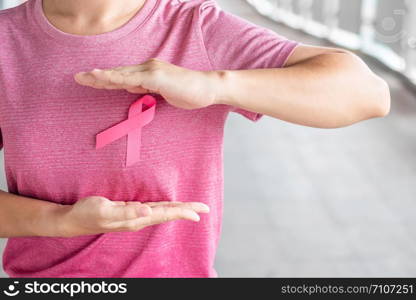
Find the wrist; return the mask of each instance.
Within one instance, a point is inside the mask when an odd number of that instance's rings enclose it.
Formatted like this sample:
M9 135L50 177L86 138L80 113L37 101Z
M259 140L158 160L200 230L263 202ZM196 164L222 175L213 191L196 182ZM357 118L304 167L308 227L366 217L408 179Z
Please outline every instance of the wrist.
M219 70L217 71L213 71L209 72L211 77L213 78L215 95L214 104L234 105L232 94L232 85L233 71L223 70Z
M54 232L55 236L64 237L71 237L73 232L74 232L71 220L70 212L73 207L73 205L60 205L55 211L52 217L54 224L56 224L56 231Z
M71 206L67 205L55 204L52 203L40 211L34 219L33 226L31 226L31 230L33 230L33 235L36 236L61 237L65 237L68 236L69 230L69 223L66 217Z

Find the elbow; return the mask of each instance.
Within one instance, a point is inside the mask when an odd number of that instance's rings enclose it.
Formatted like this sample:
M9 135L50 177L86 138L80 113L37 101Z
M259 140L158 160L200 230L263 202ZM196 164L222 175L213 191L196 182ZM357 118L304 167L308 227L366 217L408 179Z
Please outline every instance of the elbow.
M352 86L346 94L348 96L343 103L346 105L340 105L337 109L338 114L334 114L338 118L332 118L331 122L319 127L331 129L340 128L352 125L359 122L375 118L381 118L385 117L390 113L391 105L391 97L389 85L385 80L374 73L366 66L360 58L353 54L344 56L348 58L346 66L350 67L351 72L349 76L353 83ZM352 103L350 99L354 99Z
M386 81L376 75L374 86L374 95L372 96L371 113L370 118L379 118L386 117L390 113L391 105L391 98L390 89Z
M356 106L361 108L361 115L362 119L366 119L386 117L390 113L391 105L391 98L389 85L384 79L372 72L366 64L357 56L355 54L349 53L351 55L347 56L352 60L348 60L348 66L356 66L356 68L352 68L353 73L349 74L355 79L356 87L353 91L358 97L358 99L363 99L361 105Z
M377 76L373 75L371 84L367 84L366 93L359 96L358 99L362 99L353 106L343 107L342 111L337 113L332 114L333 118L328 118L323 122L314 127L325 129L336 129L346 127L354 124L363 121L375 118L381 118L385 117L390 113L391 105L391 100L390 89L386 81Z

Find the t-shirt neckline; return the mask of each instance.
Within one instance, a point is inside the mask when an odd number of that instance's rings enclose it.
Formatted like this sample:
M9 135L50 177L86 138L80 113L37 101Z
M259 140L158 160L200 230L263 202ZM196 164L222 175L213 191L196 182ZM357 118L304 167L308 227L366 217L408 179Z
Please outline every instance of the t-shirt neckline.
M32 6L32 11L38 24L46 34L62 43L72 46L76 46L80 45L85 46L92 45L97 45L110 42L121 38L128 35L139 28L151 15L155 8L157 3L160 0L146 0L141 9L128 21L123 25L111 31L95 35L79 35L67 33L57 28L51 24L45 15L43 9L42 0L33 0Z

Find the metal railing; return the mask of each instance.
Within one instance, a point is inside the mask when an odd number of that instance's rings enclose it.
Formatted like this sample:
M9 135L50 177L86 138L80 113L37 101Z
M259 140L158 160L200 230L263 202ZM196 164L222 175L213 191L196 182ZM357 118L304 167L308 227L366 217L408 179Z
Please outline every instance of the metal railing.
M0 9L4 9L15 6L25 1L23 0L0 0Z
M377 59L390 68L404 75L415 85L416 81L416 0L245 0L261 14L273 20L320 38L326 39L340 46L354 50L358 50Z

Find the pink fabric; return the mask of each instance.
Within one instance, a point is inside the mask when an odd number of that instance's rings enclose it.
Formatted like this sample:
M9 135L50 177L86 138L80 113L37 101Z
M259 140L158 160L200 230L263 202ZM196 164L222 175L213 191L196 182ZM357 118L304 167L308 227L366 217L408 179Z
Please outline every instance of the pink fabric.
M99 195L118 201L200 201L210 205L211 213L202 216L200 223L178 221L150 227L138 232L113 233L67 238L27 237L9 239L3 257L5 271L12 277L216 277L213 266L216 250L220 235L223 205L223 131L228 112L235 111L254 121L258 120L262 115L225 105L214 105L203 109L185 110L173 107L158 95L153 95L157 101L154 119L141 129L140 162L125 166L128 136L124 136L100 149L96 149L95 135L127 119L130 107L140 96L123 91L98 90L77 85L73 78L75 73L96 68L107 68L144 62L154 57L194 70L231 69L243 69L281 67L297 43L220 10L213 1L196 0L190 1L147 0L142 10L125 25L111 32L93 36L80 36L64 33L53 27L43 15L41 0L32 0L20 6L0 12L0 123L8 189L12 193L58 203L71 204L86 196Z

